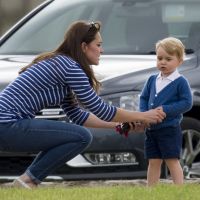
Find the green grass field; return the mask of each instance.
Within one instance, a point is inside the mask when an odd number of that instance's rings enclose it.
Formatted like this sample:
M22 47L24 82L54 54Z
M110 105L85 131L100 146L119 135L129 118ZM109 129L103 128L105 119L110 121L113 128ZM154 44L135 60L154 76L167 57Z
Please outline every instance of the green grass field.
M178 186L162 184L152 188L148 188L144 186L125 186L91 187L47 187L31 190L12 188L0 188L0 200L200 200L200 184L186 184L182 186Z

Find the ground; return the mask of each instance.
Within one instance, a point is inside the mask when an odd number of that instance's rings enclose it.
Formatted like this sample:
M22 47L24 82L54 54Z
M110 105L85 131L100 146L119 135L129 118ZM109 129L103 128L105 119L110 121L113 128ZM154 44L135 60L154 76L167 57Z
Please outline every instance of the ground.
M97 186L114 186L123 185L142 186L146 186L146 180L142 179L136 179L134 180L93 180L87 181L89 180L79 181L58 181L46 182L42 183L40 187L52 187L56 186L63 187L84 186L92 187ZM200 178L195 178L197 179L193 179L185 180L185 183L193 183L200 184ZM1 187L10 187L12 183L10 182L2 182L1 185ZM165 180L163 179L159 181L162 183L170 184L173 182L170 180Z

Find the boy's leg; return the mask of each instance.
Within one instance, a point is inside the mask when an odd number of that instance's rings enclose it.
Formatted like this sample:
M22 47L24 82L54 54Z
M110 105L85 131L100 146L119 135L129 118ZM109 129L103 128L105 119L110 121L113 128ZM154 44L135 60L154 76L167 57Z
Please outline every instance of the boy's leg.
M182 168L178 159L174 158L175 159L171 158L173 159L165 159L165 161L169 169L172 179L174 183L175 184L179 184L177 185L183 184L184 176L183 177L183 172Z
M162 159L149 159L149 162L147 174L147 184L148 186L152 186L158 183L160 177L161 169Z

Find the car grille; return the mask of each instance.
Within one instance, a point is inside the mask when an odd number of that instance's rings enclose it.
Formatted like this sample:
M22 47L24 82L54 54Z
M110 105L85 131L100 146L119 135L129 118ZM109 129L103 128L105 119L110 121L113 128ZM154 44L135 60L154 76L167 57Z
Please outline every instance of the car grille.
M49 107L51 108L47 108L42 110L37 113L36 114L36 118L41 119L57 120L62 121L69 121L67 117L66 116L66 115L62 109L58 107Z

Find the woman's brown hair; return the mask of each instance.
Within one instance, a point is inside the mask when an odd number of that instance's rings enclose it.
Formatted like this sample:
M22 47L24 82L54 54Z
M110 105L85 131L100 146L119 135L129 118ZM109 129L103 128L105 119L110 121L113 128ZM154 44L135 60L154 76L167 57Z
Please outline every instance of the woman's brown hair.
M92 69L85 55L82 50L81 45L83 41L87 44L88 44L94 40L96 35L100 30L101 24L100 22L96 22L88 23L85 21L76 21L70 26L65 35L64 40L56 49L50 52L46 52L39 55L28 65L22 68L19 73L26 71L26 69L30 67L34 64L45 59L47 59L55 56L59 54L65 55L70 57L79 63L83 70L86 74L92 87L93 87L97 92L100 86L100 83L96 78Z

